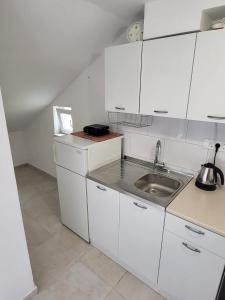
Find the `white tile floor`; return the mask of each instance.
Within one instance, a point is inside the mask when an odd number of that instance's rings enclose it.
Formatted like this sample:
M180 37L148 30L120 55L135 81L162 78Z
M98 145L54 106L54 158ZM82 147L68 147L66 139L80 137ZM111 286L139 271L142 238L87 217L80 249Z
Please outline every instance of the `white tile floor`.
M26 166L16 168L16 174L20 199L28 245L35 282L39 290L38 295L32 300L131 300L163 300L163 298L117 264L96 249L85 242L61 224L59 217L59 206L56 180L45 174L30 166Z

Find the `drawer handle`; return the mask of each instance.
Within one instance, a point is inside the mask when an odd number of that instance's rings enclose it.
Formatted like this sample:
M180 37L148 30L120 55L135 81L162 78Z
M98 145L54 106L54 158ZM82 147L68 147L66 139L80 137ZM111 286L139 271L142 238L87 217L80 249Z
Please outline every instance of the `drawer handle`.
M197 234L201 235L205 235L206 234L202 231L191 227L192 226L186 225L185 224L185 228L186 228L191 231Z
M134 205L142 209L146 209L144 210L149 209L147 207L136 202L133 202Z
M107 191L107 189L102 187L98 185L99 186L95 186L100 190L103 191Z
M118 110L123 110L124 112L125 108L124 107L120 107L116 106L115 109Z
M163 114L167 114L169 112L165 110L154 110L155 113Z
M225 118L225 117L221 116L216 116L208 115L207 117L211 119L220 120L224 120Z
M198 249L191 246L184 242L182 243L183 245L184 246L188 249L196 253L200 253L202 252Z

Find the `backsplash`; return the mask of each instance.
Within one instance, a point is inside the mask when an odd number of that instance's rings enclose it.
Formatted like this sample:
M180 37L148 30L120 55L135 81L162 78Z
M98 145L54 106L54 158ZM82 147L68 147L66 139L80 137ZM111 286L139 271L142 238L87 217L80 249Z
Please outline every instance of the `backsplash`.
M217 165L225 172L225 125L212 123L175 119L153 117L152 124L151 126L142 128L135 128L118 125L113 125L111 129L124 134L124 154L147 161L154 161L156 141L160 138L162 145L162 154L160 160L164 162L169 168L180 171L188 172L197 175L201 165L202 164L208 161L212 161L214 151L210 149L209 142L221 142L221 151L219 151L217 158Z

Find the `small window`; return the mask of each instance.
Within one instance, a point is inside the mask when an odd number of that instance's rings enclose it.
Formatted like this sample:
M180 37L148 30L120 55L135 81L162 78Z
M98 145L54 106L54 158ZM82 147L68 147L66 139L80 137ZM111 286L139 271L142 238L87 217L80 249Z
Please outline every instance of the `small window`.
M73 123L71 111L73 110L69 107L63 107L55 106L53 107L54 123L54 134L57 135L69 134L73 132Z

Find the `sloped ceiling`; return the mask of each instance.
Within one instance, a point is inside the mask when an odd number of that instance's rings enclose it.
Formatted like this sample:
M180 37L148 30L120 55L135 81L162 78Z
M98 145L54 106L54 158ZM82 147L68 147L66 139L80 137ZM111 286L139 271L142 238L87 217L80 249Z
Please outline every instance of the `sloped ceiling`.
M87 0L89 1L96 4L104 9L109 11L124 19L125 19L130 22L131 21L137 16L138 17L143 17L144 7L144 3L149 0Z
M0 0L0 85L2 89L7 121L9 130L19 130L24 128L34 117L38 113L54 99L62 89L66 87L105 47L111 43L121 29L126 27L138 12L143 1L135 0L41 0Z

